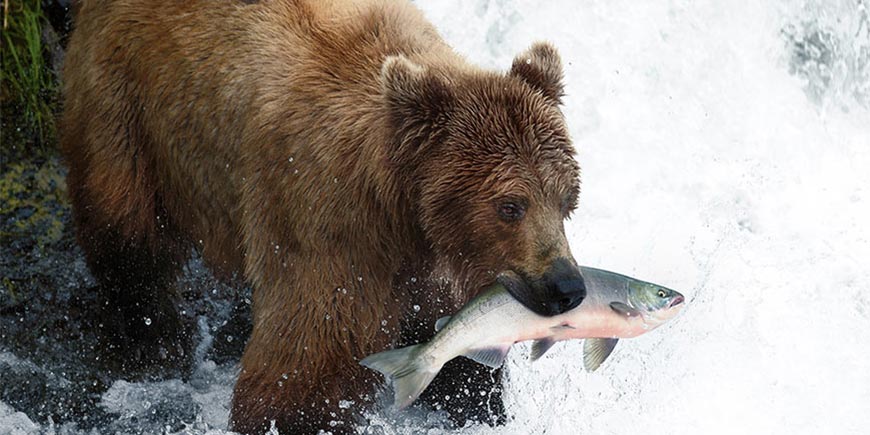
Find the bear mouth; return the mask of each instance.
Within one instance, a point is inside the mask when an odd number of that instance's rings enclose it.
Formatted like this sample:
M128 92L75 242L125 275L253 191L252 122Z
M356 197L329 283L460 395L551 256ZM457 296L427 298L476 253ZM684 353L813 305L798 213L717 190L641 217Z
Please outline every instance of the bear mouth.
M580 305L586 297L586 283L578 267L570 259L562 257L556 259L540 277L535 277L516 270L508 270L501 273L496 277L496 281L507 289L508 293L527 308L542 316L555 316L571 310Z
M526 277L522 274L512 270L508 270L499 274L496 279L497 283L502 285L519 302L532 311L543 316L552 316L561 314L574 308L580 304L585 297L586 293L585 284L581 275L566 277L556 280L541 279L533 280Z

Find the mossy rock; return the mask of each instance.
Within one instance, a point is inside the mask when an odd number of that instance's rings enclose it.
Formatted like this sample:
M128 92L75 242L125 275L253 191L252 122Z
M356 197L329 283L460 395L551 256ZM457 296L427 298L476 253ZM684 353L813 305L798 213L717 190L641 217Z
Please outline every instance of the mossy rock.
M50 244L60 241L62 237L68 210L66 195L66 186L62 170L56 158L37 165L27 162L10 164L0 178L0 216L4 221L0 231L0 243L11 243L16 240L30 239L41 249Z

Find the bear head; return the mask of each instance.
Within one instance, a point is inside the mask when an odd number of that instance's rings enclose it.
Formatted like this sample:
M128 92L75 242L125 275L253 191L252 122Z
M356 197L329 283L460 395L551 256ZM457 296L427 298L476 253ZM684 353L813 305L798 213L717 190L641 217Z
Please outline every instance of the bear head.
M515 58L511 69L505 74L470 69L422 67L400 55L386 58L380 75L391 133L388 154L392 166L402 173L413 194L419 224L434 252L438 264L459 288L471 293L498 280L524 305L542 315L555 315L577 306L586 295L582 277L569 248L562 223L576 207L579 190L579 168L560 107L563 91L561 61L554 47L540 42Z

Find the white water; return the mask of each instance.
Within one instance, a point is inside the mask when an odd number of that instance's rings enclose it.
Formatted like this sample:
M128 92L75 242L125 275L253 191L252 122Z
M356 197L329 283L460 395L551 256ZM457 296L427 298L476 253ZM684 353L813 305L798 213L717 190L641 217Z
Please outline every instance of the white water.
M523 1L449 0L420 4L455 49L484 66L506 70L513 56L538 39L552 40L560 50L566 67L565 109L584 171L580 210L567 227L573 252L581 264L609 269L669 286L686 294L690 302L680 317L649 335L622 342L600 370L589 375L582 370L580 343L561 343L534 365L527 360L528 347L518 345L511 354L506 400L513 419L506 427L471 426L461 433L568 434L863 433L870 424L870 123L870 32L856 0L802 2L780 1ZM186 433L223 433L234 370L205 361L190 382L117 383L101 397L103 406L121 420L153 411L156 401L171 407L175 397L189 397L200 408ZM388 433L440 433L441 414L375 414L371 431ZM824 30L830 62L795 62L789 35L808 35L815 29ZM76 430L35 425L25 416L0 403L0 428L20 428L22 432Z

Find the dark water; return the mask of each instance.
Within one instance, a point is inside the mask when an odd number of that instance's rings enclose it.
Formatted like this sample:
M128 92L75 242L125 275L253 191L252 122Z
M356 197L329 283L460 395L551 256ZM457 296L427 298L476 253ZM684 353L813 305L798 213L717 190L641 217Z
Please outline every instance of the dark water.
M149 433L180 430L202 418L202 406L196 399L228 402L235 366L246 338L249 319L249 290L229 288L216 281L193 253L178 286L181 291L180 307L197 346L195 351L196 367L192 374L169 376L169 381L149 380L147 375L136 377L133 384L122 381L112 371L95 333L100 323L96 284L87 269L82 252L75 243L63 184L64 168L56 157L46 160L18 161L5 166L1 194L12 196L5 203L0 216L0 273L3 291L0 295L0 400L7 408L0 410L0 433L3 433L4 412L21 411L35 424L74 432L100 428L106 432ZM227 419L224 415L214 417L219 425Z

